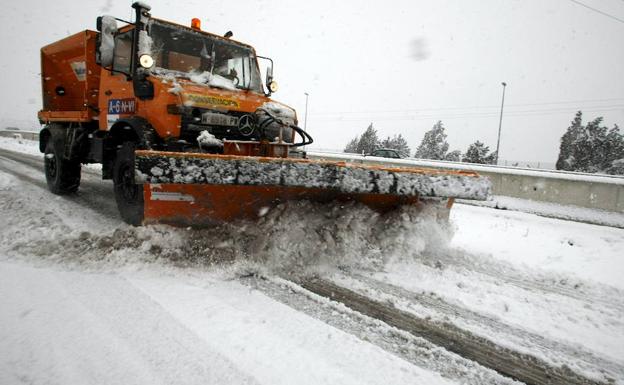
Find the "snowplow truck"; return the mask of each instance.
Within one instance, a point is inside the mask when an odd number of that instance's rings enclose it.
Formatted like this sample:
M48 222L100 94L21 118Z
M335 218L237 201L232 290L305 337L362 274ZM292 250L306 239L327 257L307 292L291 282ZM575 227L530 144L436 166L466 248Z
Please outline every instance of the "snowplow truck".
M97 17L96 31L85 30L43 47L41 51L43 109L37 114L43 128L40 133L40 149L44 154L44 170L49 189L56 194L70 194L79 188L82 164L101 163L103 179L112 179L115 197L121 217L128 223L136 225L154 222L194 225L253 218L280 202L302 199L317 201L358 201L380 211L391 210L401 205L437 204L449 210L454 198L486 199L490 182L474 173L375 166L308 159L301 147L313 143L310 135L299 127L295 110L270 98L278 88L273 76L273 60L256 55L253 47L232 39L231 31L222 36L202 31L199 19L193 19L189 27L151 17L148 4L134 2L134 22L107 16ZM264 80L259 69L266 66Z

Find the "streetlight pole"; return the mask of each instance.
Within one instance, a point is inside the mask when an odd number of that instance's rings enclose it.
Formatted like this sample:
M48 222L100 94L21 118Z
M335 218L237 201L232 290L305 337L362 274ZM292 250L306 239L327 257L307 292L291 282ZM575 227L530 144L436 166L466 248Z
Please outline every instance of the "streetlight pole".
M308 132L307 131L307 122L308 106L308 102L309 96L308 92L305 92L306 101L305 105L304 124L304 131ZM306 150L306 146L304 146L304 151Z
M502 82L503 89L502 98L501 108L500 115L498 133L496 151L495 164L498 165L499 157L500 140L501 134L502 122L504 103L506 84L507 86L506 82Z
M304 124L304 131L306 131L307 127L307 122L308 104L309 95L306 91L305 93L306 99L305 107Z

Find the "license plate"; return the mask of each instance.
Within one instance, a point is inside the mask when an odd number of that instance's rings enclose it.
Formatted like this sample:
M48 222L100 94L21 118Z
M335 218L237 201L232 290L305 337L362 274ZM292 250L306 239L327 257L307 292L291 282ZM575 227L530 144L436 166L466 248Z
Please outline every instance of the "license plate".
M238 126L238 118L236 117L223 114L207 112L207 113L202 114L202 123L205 124L225 126Z

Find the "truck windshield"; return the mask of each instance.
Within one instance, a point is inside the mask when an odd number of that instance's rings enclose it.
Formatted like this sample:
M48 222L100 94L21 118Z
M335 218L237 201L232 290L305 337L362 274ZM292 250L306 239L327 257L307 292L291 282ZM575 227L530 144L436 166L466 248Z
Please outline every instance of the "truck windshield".
M155 61L156 73L166 71L172 72L178 76L184 76L196 82L203 82L225 88L244 89L263 93L261 79L253 50L247 47L207 36L201 33L158 22L152 21L149 28L149 33L152 39L152 55Z

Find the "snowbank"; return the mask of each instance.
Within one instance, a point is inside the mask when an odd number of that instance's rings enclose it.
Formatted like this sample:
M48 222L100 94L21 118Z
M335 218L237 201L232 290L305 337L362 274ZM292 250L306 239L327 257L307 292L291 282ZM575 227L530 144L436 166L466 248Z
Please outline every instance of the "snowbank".
M42 156L42 154L39 149L39 142L37 141L27 140L19 138L14 138L0 137L0 148L31 155ZM19 134L19 131L15 132Z
M486 255L518 265L528 266L533 269L547 270L571 274L579 278L613 286L624 291L624 259L621 254L624 249L624 229L614 228L547 218L519 212L497 210L456 204L451 211L451 217L457 228L453 244L456 248L464 249L475 254Z
M524 199L495 195L486 201L458 201L461 203L505 210L518 211L548 217L600 225L624 228L624 213L582 207L570 205L564 205L546 202L541 202Z

